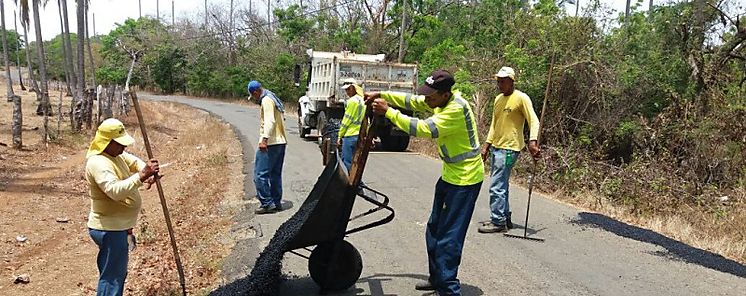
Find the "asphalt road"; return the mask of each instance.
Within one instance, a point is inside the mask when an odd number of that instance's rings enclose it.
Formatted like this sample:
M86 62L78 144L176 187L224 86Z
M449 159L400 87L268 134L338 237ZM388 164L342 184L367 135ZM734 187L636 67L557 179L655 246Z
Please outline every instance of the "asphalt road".
M546 239L544 243L509 238L496 234L481 234L477 232L478 222L488 219L488 186L484 183L467 237L459 275L465 295L746 295L746 266L707 251L687 245L654 232L617 221L603 215L583 211L534 194L529 232ZM427 277L427 262L424 241L424 232L431 206L434 187L440 172L440 161L412 154L373 154L369 158L364 177L367 185L389 195L397 216L392 223L351 235L348 239L361 253L364 267L362 276L353 288L337 295L427 295L412 289L415 283ZM320 153L315 143L299 139L295 118L289 116L286 120L289 136L283 176L284 198L292 208L276 214L255 217L249 210L236 217L236 233L251 228L257 231L257 237L245 239L238 243L230 257L225 260L224 272L228 280L245 275L250 270L255 258L268 242L279 225L290 217L306 197L322 170ZM253 155L258 138L258 109L214 101L198 100L175 96L142 95L145 99L176 101L209 111L234 126L244 146L247 199L253 198L254 192L251 176ZM282 295L318 295L318 289L308 275L307 260L287 252L283 262L283 272L290 278L282 284ZM524 219L527 191L514 185L511 189L511 202L515 223ZM363 202L356 202L355 212L368 208Z

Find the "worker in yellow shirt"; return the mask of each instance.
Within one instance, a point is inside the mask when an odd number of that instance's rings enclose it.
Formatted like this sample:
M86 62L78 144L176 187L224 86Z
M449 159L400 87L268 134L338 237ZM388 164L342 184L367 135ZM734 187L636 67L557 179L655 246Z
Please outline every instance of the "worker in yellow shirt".
M483 179L484 171L483 163L479 153L479 142L474 114L468 102L462 98L459 92L452 90L455 80L449 72L442 70L433 72L418 90L419 95L390 92L376 92L366 93L366 101L371 101L374 114L383 115L398 127L413 136L436 139L440 157L443 162L441 178L437 182L432 210L425 234L429 266L429 279L416 285L416 290L435 290L441 295L461 295L461 288L457 275L466 234ZM433 113L431 117L423 120L408 116L393 108L389 108L388 103L410 110Z
M489 221L482 222L477 231L481 233L505 232L513 227L509 203L509 179L511 171L519 156L520 151L525 147L524 134L524 124L527 120L529 127L529 140L528 151L535 158L540 157L540 149L537 143L537 139L539 131L539 121L533 107L531 100L527 94L515 89L514 84L516 78L515 71L509 67L502 67L496 75L498 87L501 93L495 98L493 115L487 139L482 148L482 160L490 159L491 166L490 205L491 214Z
M363 98L363 89L358 84L356 80L352 78L348 78L343 81L342 88L350 98L345 101L345 111L338 134L337 143L337 147L342 147L341 151L342 153L341 157L345 166L349 172L354 152L356 148L362 120L365 114L366 108Z
M287 140L283 118L284 106L281 100L272 92L262 87L259 81L249 81L248 91L253 99L259 102L261 106L260 113L260 136L258 148L255 154L254 180L258 198L261 204L259 208L255 210L255 214L268 214L277 212L282 210L282 170L284 162Z
M111 118L105 120L100 124L87 152L85 174L91 201L91 206L87 224L90 236L99 248L97 264L100 275L97 288L97 295L123 295L124 284L127 273L128 256L130 243L135 244L131 229L135 226L142 202L137 189L144 183L153 184L159 170L158 160L152 159L145 163L137 157L124 151L126 147L134 144L134 139L126 132L123 124L118 120ZM128 237L132 240L128 244Z

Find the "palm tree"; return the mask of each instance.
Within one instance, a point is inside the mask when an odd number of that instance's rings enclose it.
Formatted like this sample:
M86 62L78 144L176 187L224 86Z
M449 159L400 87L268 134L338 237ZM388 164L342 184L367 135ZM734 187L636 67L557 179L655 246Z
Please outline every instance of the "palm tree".
M98 97L96 80L94 59L93 58L91 44L89 27L88 26L88 12L90 3L86 4L85 25L85 30L86 34L85 37L86 39L89 58L89 64L91 72L92 82L92 86L96 92L95 94L95 98ZM87 109L86 128L90 130L91 126L92 116L93 116L92 111L93 102L92 101L94 97L90 97L88 107ZM100 110L100 99L98 99L99 105ZM97 121L101 119L98 118L101 116L97 116Z
M39 64L40 82L40 90L42 98L42 111L44 115L43 125L44 127L42 142L46 145L48 136L48 116L50 112L51 106L49 99L47 84L47 76L45 61L45 55L44 46L41 29L39 9L40 4L40 0L32 0L33 6L33 14L35 31L37 46L36 45ZM28 2L23 0L20 2Z
M76 120L75 129L77 131L81 130L87 103L87 100L84 95L85 91L85 71L84 67L85 65L84 61L85 53L85 14L86 0L77 0L77 58L78 56L76 72L77 82L77 90L78 98L75 107Z
M60 0L57 0L58 6L58 11L60 22L61 34L62 40L62 44L63 64L65 79L66 84L69 86L71 82L71 78L70 69L68 66L68 61L67 48L65 45L65 29L63 19L63 14L62 12L63 8ZM69 87L66 88L69 94Z
M22 145L22 133L21 129L22 125L22 119L21 98L14 94L8 54L8 48L7 33L5 23L4 1L0 0L0 29L2 32L1 40L2 38L3 52L3 60L5 64L5 70L7 85L7 98L9 102L13 102L13 113L12 132L13 148L20 149Z
M36 80L33 74L33 69L31 61L31 55L29 47L28 36L27 32L30 24L29 15L29 8L27 0L20 0L22 1L15 0L17 6L20 10L21 22L24 32L24 46L26 54L27 70L28 78L31 82L31 89L35 94L36 92L37 102L41 103L41 94Z
M68 69L70 77L67 87L68 87L68 93L72 92L73 98L71 105L71 110L70 114L71 126L74 130L77 125L76 120L78 119L79 109L78 104L82 103L81 93L79 95L76 88L78 76L73 63L73 53L70 36L69 21L67 6L67 0L60 0L61 4L64 24L63 43L66 49L65 51L66 57L65 56L66 68Z
M20 60L19 49L17 45L16 50L16 64L18 72L19 82L21 90L25 91L27 90L23 83ZM15 9L14 11L14 29L16 33L17 34L18 34L17 23L17 15ZM16 40L17 44L20 45L20 40Z

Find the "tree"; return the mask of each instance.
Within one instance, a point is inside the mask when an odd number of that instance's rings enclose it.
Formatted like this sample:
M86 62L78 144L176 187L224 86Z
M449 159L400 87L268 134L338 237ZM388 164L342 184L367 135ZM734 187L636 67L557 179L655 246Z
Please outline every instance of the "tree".
M24 44L27 67L28 78L31 82L31 89L35 94L36 92L37 102L41 103L42 99L41 93L39 87L35 78L33 74L33 69L31 61L31 55L27 31L30 24L29 19L29 8L27 0L16 1L16 5L20 8L21 24L23 28L24 34L23 41L24 39Z
M19 150L22 146L22 121L21 98L14 94L8 54L8 43L5 22L4 0L0 0L0 29L2 32L2 36L3 54L3 58L5 66L5 72L7 84L7 99L9 102L13 102L13 114L12 133L13 147Z
M91 46L90 34L88 24L88 11L89 7L86 5L85 29L86 33L85 37L86 39L89 58L89 64L91 69L92 87L96 93L94 97L98 99L98 90L96 80L95 66L94 59ZM88 115L86 118L86 128L89 129L91 128L92 112L92 101L93 97L90 98L87 110ZM100 116L101 115L97 116L97 121L100 121ZM99 101L99 115L100 113L100 98Z
M76 117L74 114L74 110L80 100L82 101L81 95L77 93L77 81L79 78L75 69L73 58L73 52L71 42L71 35L69 27L69 15L67 9L67 0L61 0L60 4L62 8L64 27L62 35L65 48L65 65L70 77L70 79L67 85L68 93L72 93L73 97L71 105L70 119L71 121L71 128L75 129L76 123L75 124Z
M21 90L26 91L26 88L23 83L23 79L22 75L20 59L20 37L19 35L18 37L17 23L17 16L15 10L14 13L14 32L15 30L17 36L16 40L18 45L14 51L14 52L16 59L16 65L18 72L19 82Z
M76 118L75 123L74 130L78 131L81 130L88 104L90 104L89 97L85 97L85 84L86 86L85 76L85 16L87 0L77 0L77 33L78 37L77 44L77 69L75 67L77 79L77 92L78 98L75 105L75 114Z
M50 62L57 60L61 60L64 74L64 79L66 83L66 90L70 95L70 86L72 77L70 72L71 70L68 66L68 57L66 43L65 38L70 34L66 34L65 25L64 27L65 18L63 18L63 7L62 3L58 0L58 12L60 21L60 25L61 33L58 37L61 42L61 46L59 47L62 51L62 55L61 59L51 59ZM58 39L57 37L51 41Z
M44 45L42 37L39 8L40 4L40 0L32 0L33 6L33 11L34 23L37 46L37 56L39 61L40 83L40 90L42 98L41 108L37 110L37 115L41 109L41 113L44 115L43 126L44 129L43 134L43 142L46 146L48 137L48 117L51 112L51 105L49 99L47 84L47 77L45 61L45 56Z

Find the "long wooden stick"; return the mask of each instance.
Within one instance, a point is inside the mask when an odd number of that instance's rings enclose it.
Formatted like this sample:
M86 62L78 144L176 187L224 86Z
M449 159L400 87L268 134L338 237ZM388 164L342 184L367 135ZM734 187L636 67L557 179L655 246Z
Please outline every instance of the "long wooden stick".
M183 294L185 296L187 296L184 272L181 260L179 254L171 221L169 212L161 183L158 177L156 175L156 184L167 228L177 267L180 282ZM149 159L154 158L143 118L142 113L136 93L132 90L129 94L133 102L141 131L144 143Z

